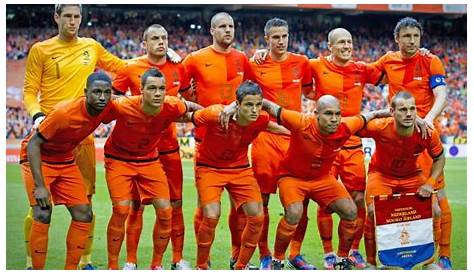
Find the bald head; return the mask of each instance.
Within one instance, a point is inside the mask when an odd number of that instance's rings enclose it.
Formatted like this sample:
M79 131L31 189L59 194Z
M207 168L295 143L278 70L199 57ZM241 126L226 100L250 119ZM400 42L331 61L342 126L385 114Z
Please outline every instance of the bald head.
M337 28L332 30L331 30L328 35L328 42L332 44L335 44L339 38L343 37L348 38L352 38L351 33L347 30L343 28Z
M220 12L216 14L211 18L211 28L215 28L216 27L219 20L223 18L230 18L232 21L233 19L228 13L224 12Z
M329 108L333 108L340 109L340 104L338 99L331 95L324 95L320 97L316 103L316 111L319 113L324 112L325 109Z

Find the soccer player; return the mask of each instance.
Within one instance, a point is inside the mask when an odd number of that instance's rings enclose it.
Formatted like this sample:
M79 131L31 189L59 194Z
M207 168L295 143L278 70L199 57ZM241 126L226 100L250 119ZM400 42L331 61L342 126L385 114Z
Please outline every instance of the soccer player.
M301 98L303 94L308 97L312 89L312 82L308 58L304 56L286 51L288 47L289 31L288 24L285 20L278 18L272 18L266 22L264 29L265 37L269 52L268 57L261 65L251 61L251 66L254 79L262 88L264 98L274 102L282 107L296 111L301 111ZM269 214L268 205L271 194L277 191L277 175L279 166L289 146L289 136L274 134L270 132L262 132L255 140L252 145L252 164L255 175L261 190L264 209L265 220L259 244L260 258L260 269L270 269L272 261L271 251L268 247ZM308 221L305 207L305 212L291 245L288 263L290 267L297 269L316 269L313 265L306 262L300 252Z
M167 179L159 159L158 145L162 132L168 128L171 123L188 111L194 111L200 107L193 103L183 101L173 96L165 96L166 90L166 81L164 75L154 67L141 74L141 84L142 96L124 97L117 98L116 109L116 124L104 147L106 176L107 183L113 206L113 212L107 228L108 269L118 269L118 258L125 232L125 222L128 216L131 200L139 200L143 204L153 204L156 214L153 238L154 251L150 269L155 270L163 269L162 264L162 258L170 238L172 211L170 200L170 193Z
M330 31L328 35L328 47L330 51L330 55L310 60L311 69L315 83L316 98L328 94L337 98L340 103L342 117L352 116L360 114L365 83L377 84L383 74L378 70L362 62L356 62L352 60L353 43L351 33L343 28L337 28ZM365 268L365 260L358 250L360 241L362 239L366 213L364 195L366 184L366 176L364 158L365 158L360 137L356 136L351 136L344 145L335 160L332 171L335 177L341 180L357 206L357 227L349 256L357 268ZM329 270L333 270L336 262L336 255L333 251L332 242L333 224L332 215L327 213L325 209L321 207L318 209L317 222L320 236L323 243L324 253L323 266ZM341 222L339 229L343 229Z
M425 55L421 55L419 51L420 43L423 32L421 24L413 18L407 17L400 20L397 24L394 30L394 38L400 50L396 52L389 52L379 59L374 65L386 74L389 87L389 100L399 91L404 90L409 92L414 96L417 109L417 115L425 121L426 125L433 129L433 125L436 119L444 109L447 103L447 95L445 79L446 75L444 68L440 60L437 56L431 54ZM439 265L444 269L451 269L450 251L451 223L452 218L451 211L444 188L445 184L443 173L436 179L436 183L433 188L438 191L437 197L442 214L440 219L436 218L434 219L436 235L435 239L439 239ZM430 175L432 160L429 154L429 151L425 151L419 158L420 164L426 178Z
M247 57L244 53L233 48L232 44L234 40L235 27L233 18L227 13L220 12L211 17L210 32L213 41L212 45L191 53L184 59L183 63L190 78L194 81L195 87L193 95L195 102L205 107L215 104L222 104L227 105L235 101L235 92L244 79L249 79L252 72ZM232 253L230 265L234 265L240 249L240 235L245 223L245 216L241 210L239 219L233 215L238 214L233 206L229 215L229 227L231 232L232 246ZM202 219L202 213L199 205L195 211L194 220L194 227L196 236ZM196 146L195 150L196 152L205 134L205 127L196 128L195 134ZM243 218L244 222L237 223Z
M197 151L196 160L195 174L200 206L203 213L203 220L199 228L197 239L198 244L196 265L198 269L209 269L208 263L210 250L214 239L214 234L220 215L220 199L223 188L227 189L237 210L241 207L246 217L246 223L241 238L237 259L232 269L248 269L248 264L257 245L264 219L260 191L248 159L248 148L253 139L262 131L267 130L280 134L289 132L270 121L268 114L261 112L262 102L262 91L258 85L247 80L236 91L237 111L228 124L227 129L223 128L219 120L219 115L224 110L224 105L213 105L194 113L191 120L198 127L206 127L206 134Z
M369 269L374 269L376 265L376 254L373 200L370 196L398 193L416 192L423 197L430 197L436 184L436 178L442 174L445 163L444 151L438 134L436 130L424 140L420 133L415 130L415 121L417 113L415 98L411 93L402 91L393 96L390 109L393 117L373 120L368 123L365 129L358 133L362 137L374 138L377 148L371 160L369 167L368 180L366 196L368 213L365 230L365 245ZM429 155L434 160L429 177L424 176L417 161L418 157L424 150L428 150Z
M168 42L168 34L165 28L158 24L153 24L146 29L143 34L143 44L146 49L146 55L137 58L129 62L124 69L120 70L113 82L113 87L116 93L125 94L128 90L133 95L140 95L142 86L140 81L142 73L151 68L158 68L166 80L166 95L173 96L178 96L188 91L190 87L190 82L183 64L170 62L167 58ZM184 229L185 231L182 209L182 194L183 174L176 128L173 122L161 135L158 145L158 149L160 153L160 161L166 174L167 180L169 185L172 210L171 240L173 252L171 269L181 270L182 269L190 269L189 263L183 259ZM127 270L132 270L137 268L137 249L142 228L143 220L143 206L140 205L140 201L133 201L127 224L127 237L126 241L127 249L127 261L124 267Z
M280 219L275 240L272 268L279 269L283 267L282 262L285 258L285 252L296 230L304 210L303 201L308 198L312 199L329 212L335 212L341 217L341 225L339 231L340 238L337 262L345 269L350 269L352 264L348 257L351 246L356 229L356 223L357 211L356 206L343 184L336 180L331 172L333 162L340 150L348 139L358 131L363 128L366 122L376 117L381 117L387 114L386 110L359 115L341 118L341 110L339 100L330 95L324 95L317 100L315 115L306 116L298 112L285 109L269 101L264 101L263 108L281 124L291 131L290 145L280 167L278 184L280 199L285 209L285 215Z
M111 72L116 72L126 64L108 52L98 42L91 38L78 37L78 32L82 17L82 6L74 4L56 4L53 18L58 26L58 35L47 40L34 44L28 54L24 84L24 106L33 119L36 128L41 122L57 103L82 96L88 76L95 70L96 66ZM88 198L92 202L92 196L95 192L95 148L92 134L76 147L74 152L75 160L84 179ZM93 269L91 261L91 250L93 239L95 217L93 216L90 233L80 264L82 269ZM31 267L31 253L28 247L28 242L32 221L32 211L30 210L24 221L25 240L27 244L27 268Z
M48 234L52 212L52 205L65 204L72 217L66 240L67 249L65 265L64 269L77 270L80 258L83 253L87 243L93 215L90 201L87 196L87 189L75 160L74 149L103 122L109 122L110 107L109 101L112 93L110 77L102 73L93 73L88 77L84 96L75 99L71 101L61 103L51 110L34 134L29 136L23 143L22 150L22 172L26 190L33 213L33 220L28 241L31 252L32 269L44 269L48 248Z

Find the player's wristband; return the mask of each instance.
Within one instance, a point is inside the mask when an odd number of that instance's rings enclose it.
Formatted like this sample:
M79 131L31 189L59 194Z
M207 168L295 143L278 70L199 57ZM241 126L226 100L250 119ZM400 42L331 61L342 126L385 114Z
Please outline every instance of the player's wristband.
M37 112L37 113L33 115L32 120L33 118L33 122L37 120L35 119L39 119L38 118L46 116L43 112Z
M436 185L436 181L433 177L429 177L426 181L426 184L428 184L434 187L435 183Z

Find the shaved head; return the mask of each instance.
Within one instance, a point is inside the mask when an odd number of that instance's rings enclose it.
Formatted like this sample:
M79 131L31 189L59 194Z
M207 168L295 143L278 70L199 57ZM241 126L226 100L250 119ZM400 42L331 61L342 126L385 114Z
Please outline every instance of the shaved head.
M337 28L332 30L331 30L328 35L328 42L332 44L336 43L336 41L341 37L345 37L343 36L350 37L351 37L351 33L347 30L343 28Z
M331 95L324 95L320 97L316 103L316 110L319 114L320 113L325 109L329 107L330 108L336 108L340 109L340 104L338 99Z
M211 26L212 28L216 27L217 23L219 20L220 19L224 17L227 17L233 20L232 16L225 12L220 12L216 14L211 18Z

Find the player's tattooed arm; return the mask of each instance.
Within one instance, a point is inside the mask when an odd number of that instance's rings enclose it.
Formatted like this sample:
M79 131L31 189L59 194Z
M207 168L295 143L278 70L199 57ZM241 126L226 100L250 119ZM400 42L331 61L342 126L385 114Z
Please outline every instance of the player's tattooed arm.
M378 118L384 118L392 116L392 115L389 109L384 109L382 110L378 110L369 112L362 114L362 115L367 123L368 122L373 119Z
M203 109L204 108L200 105L194 102L189 101L185 100L182 101L186 104L187 110L187 112L193 112L197 110Z
M276 118L280 115L281 111L282 108L280 106L273 102L264 98L263 100L262 109L264 110L272 116Z
M237 111L237 102L235 101L230 104L224 107L224 108L219 115L219 123L223 129L224 128L226 131L228 128L229 122L231 118Z
M270 121L267 126L267 131L277 134L286 135L291 135L291 133L288 129L283 126L279 125L276 123L272 121Z

